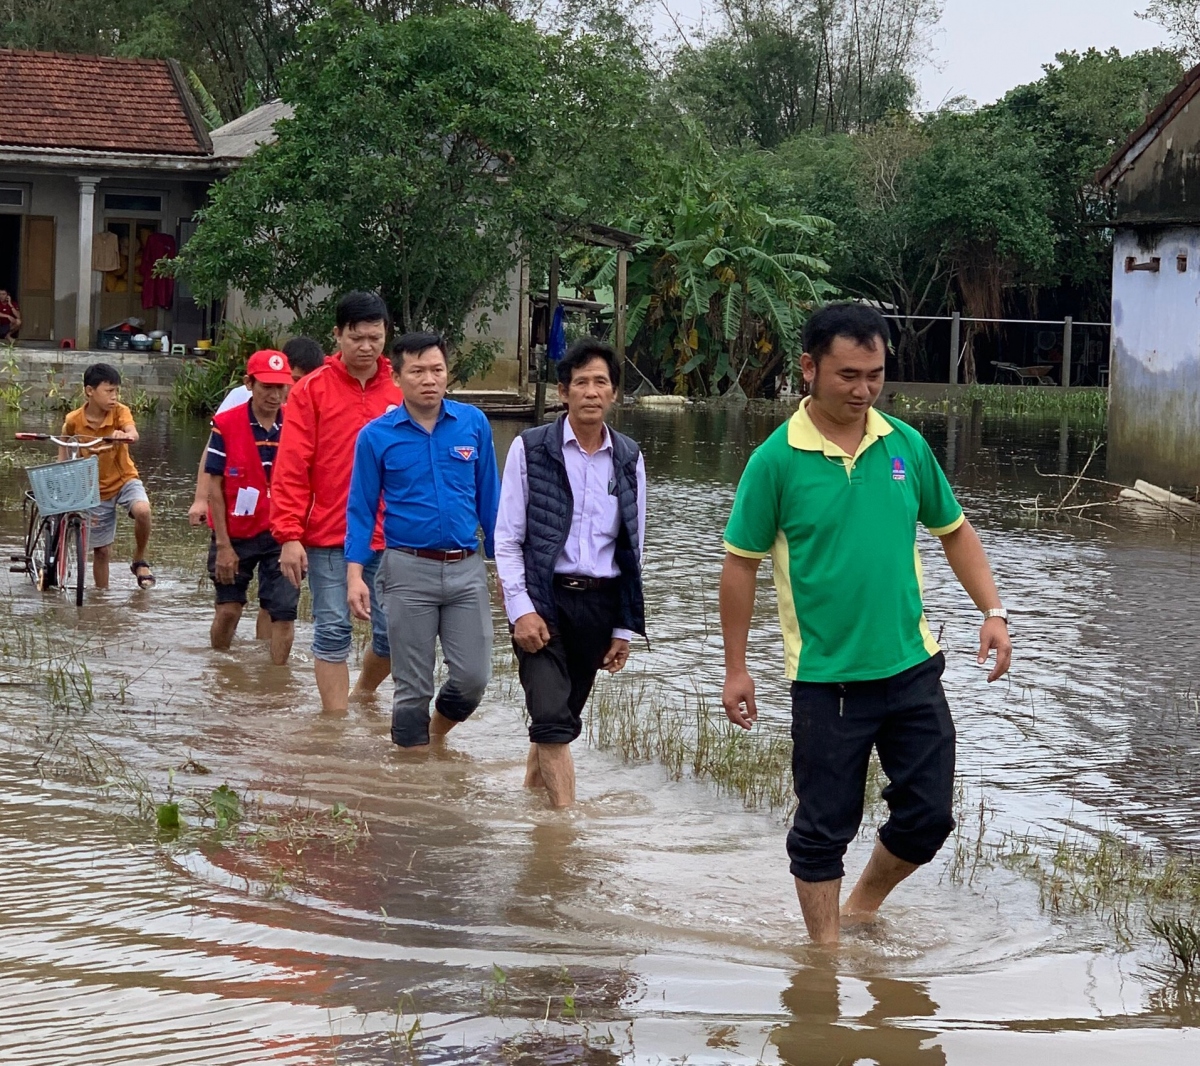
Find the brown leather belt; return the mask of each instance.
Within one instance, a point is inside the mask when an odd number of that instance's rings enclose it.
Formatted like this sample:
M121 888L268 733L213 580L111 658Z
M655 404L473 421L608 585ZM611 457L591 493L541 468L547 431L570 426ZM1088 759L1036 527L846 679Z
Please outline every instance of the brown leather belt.
M577 591L600 589L607 587L614 582L616 578L600 578L559 574L555 574L554 583L559 587Z
M398 547L393 550L421 558L447 563L461 561L475 554L475 549L454 549L450 550Z

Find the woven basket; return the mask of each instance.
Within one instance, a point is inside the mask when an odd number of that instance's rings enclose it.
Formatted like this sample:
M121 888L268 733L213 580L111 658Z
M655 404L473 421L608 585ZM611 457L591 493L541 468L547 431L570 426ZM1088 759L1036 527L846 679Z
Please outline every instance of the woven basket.
M100 504L98 469L98 458L93 457L35 466L26 469L33 494L39 510L44 516L74 511L85 511Z

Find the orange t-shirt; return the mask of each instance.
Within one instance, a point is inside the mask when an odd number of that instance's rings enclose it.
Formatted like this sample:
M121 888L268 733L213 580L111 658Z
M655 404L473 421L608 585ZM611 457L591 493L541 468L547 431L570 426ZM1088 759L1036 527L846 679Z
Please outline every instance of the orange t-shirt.
M130 456L127 444L122 443L82 449L79 456L97 455L101 500L108 500L117 495L124 484L140 476ZM86 406L72 411L65 418L62 431L62 436L75 435L86 437L102 437L110 435L114 430L122 430L134 425L134 419L129 408L118 402L99 424L89 422L86 415Z

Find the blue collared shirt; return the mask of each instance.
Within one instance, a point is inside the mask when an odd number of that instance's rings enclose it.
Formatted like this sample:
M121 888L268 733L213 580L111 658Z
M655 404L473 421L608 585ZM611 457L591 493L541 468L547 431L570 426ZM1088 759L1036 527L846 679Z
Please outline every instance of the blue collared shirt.
M346 561L367 565L372 558L371 541L381 498L384 506L384 534L387 546L448 550L478 547L477 531L482 527L486 557L494 556L494 534L500 486L491 427L477 407L445 399L432 433L413 420L403 405L367 424L358 436L347 506Z

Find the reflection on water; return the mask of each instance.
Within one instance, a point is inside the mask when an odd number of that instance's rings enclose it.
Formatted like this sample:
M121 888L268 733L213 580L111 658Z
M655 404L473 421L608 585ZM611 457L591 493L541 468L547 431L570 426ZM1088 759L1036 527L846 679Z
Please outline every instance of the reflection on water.
M700 784L579 747L579 809L564 815L520 790L525 750L519 687L504 659L483 708L439 754L401 756L387 743L387 700L356 706L343 720L320 717L302 623L291 668L272 669L246 626L228 654L207 649L210 594L202 585L202 537L183 520L203 430L161 421L145 430L138 461L156 507L159 587L147 596L122 585L75 610L9 577L8 665L0 673L0 850L0 989L9 1004L0 1025L0 1059L21 1063L649 1062L916 1063L1194 1061L1197 1034L1190 992L1154 974L1148 951L1117 952L1112 930L1098 920L1054 920L1042 912L1036 888L1008 870L983 867L965 884L941 861L901 887L878 925L852 934L833 960L807 948L785 860L781 818L749 811ZM968 805L984 796L997 829L1112 828L1178 847L1196 844L1200 810L1200 688L1190 624L1200 604L1191 532L1136 524L1032 527L1019 504L1060 493L1051 475L1080 471L1098 434L1091 427L930 416L918 419L985 539L1013 614L1017 657L1011 681L989 690L973 660L976 615L932 544L924 542L930 622L945 644ZM637 651L630 679L666 699L717 702L721 661L716 586L723 523L747 455L783 418L781 410L624 412L622 422L645 446L651 498L647 580L653 649ZM228 783L269 810L322 813L338 802L363 812L370 829L349 852L297 837L232 849L202 830L164 847L128 812L129 782L145 779L154 799ZM91 670L92 704L69 691L50 704L41 677L16 668L18 643L45 621L73 640ZM769 576L764 574L750 648L767 729L786 726L787 697ZM20 473L0 479L3 543L18 543ZM865 834L848 857L853 877L871 846ZM519 426L496 425L501 457ZM1103 478L1102 451L1088 473Z

